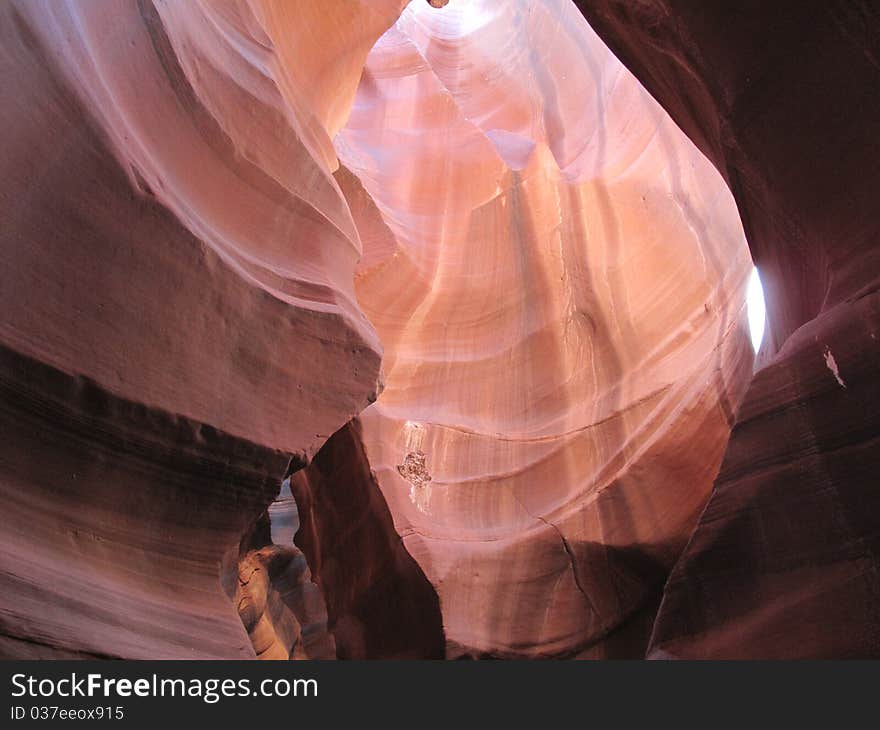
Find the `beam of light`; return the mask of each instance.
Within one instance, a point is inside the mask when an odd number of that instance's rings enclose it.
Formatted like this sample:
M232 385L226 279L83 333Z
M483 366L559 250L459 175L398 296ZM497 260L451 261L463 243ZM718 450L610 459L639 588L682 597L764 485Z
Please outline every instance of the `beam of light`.
M433 3L429 0L427 3L419 2L408 5L406 11L414 13L426 23L442 23L446 33L453 34L458 37L473 33L489 23L499 15L501 6L482 0L448 0L439 5Z
M753 349L757 353L762 341L765 329L765 304L762 286L757 268L753 266L747 289L747 307L749 327Z

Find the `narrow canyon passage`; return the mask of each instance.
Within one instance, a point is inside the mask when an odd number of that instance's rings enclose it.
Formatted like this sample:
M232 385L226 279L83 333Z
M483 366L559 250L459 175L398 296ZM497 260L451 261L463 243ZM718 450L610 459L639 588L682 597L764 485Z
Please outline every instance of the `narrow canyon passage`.
M861 0L709 8L678 0L297 0L10 0L0 5L2 247L6 268L0 289L0 499L0 656L22 658L599 658L876 656L880 648L880 506L877 502L879 228L875 207L880 155L872 130L880 120L880 17ZM766 296L766 333L749 323L756 264Z
M362 236L364 251L355 279L357 299L384 344L385 392L360 415L364 450L405 544L439 594L449 656L570 656L591 648L659 598L665 578L701 511L718 468L732 419L750 374L752 353L745 340L744 299L750 259L733 200L719 175L600 41L570 2L451 1L443 10L412 2L369 53L349 121L334 141L343 168L336 174ZM648 636L633 637L632 653L643 655Z

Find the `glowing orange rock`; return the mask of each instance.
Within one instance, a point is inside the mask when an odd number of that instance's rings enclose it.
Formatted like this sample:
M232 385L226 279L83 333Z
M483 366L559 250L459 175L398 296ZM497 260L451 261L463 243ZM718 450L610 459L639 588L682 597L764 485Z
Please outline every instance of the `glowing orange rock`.
M707 498L753 358L745 337L743 303L749 260L734 202L719 175L599 40L570 2L535 2L452 1L441 11L413 3L371 50L348 123L335 140L346 170L338 174L365 244L356 284L357 299L383 341L386 388L376 403L361 414L364 447L402 539L439 594L449 655L568 655L605 650L595 644L655 604L667 574ZM639 655L648 639L636 635L627 650Z

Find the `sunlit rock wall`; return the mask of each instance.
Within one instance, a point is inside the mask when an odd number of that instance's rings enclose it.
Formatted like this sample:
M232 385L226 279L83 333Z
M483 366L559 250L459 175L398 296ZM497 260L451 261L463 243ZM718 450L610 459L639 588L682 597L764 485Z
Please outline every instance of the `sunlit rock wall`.
M876 201L880 175L880 151L876 133L880 120L880 14L875 3L853 0L764 3L704 4L670 0L577 2L593 26L721 171L736 198L755 263L761 271L768 311L768 328L758 360L760 366L744 400L711 501L666 588L649 650L652 657L719 658L876 658L880 653L880 448L880 340L880 218Z
M751 262L725 169L723 178L595 34L569 0L456 0L432 2L321 0L11 0L0 7L2 248L6 267L0 291L0 491L6 510L0 536L0 652L5 656L208 657L643 656L665 583L706 504L753 363L745 331L744 292ZM300 510L295 546L265 519L285 476ZM824 342L822 367L852 384L846 348ZM812 291L788 323L818 302ZM714 150L684 124L704 153Z
M734 201L719 174L594 34L571 2L506 2L452 0L442 11L413 2L370 52L349 121L335 140L344 169L337 173L365 245L355 285L359 303L383 341L386 389L361 416L363 447L404 543L439 594L448 656L642 655L651 623L640 618L658 602L661 589L707 498L753 359L744 331L744 291L750 263ZM629 640L605 651L602 638L626 629L630 617L637 624Z
M1 491L4 508L0 546L0 652L6 656L234 657L255 655L233 605L240 538L275 495L293 453L299 463L377 396L382 346L355 301L352 280L361 249L357 231L332 175L336 163L330 138L346 117L366 53L399 12L400 2L362 4L224 1L190 2L21 0L0 6L2 229L4 272L0 287Z

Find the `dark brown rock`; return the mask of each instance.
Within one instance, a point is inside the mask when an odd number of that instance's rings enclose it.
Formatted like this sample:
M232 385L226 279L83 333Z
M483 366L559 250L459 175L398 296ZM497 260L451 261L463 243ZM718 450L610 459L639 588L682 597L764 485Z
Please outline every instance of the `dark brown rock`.
M876 476L880 474L878 364L880 252L876 192L880 183L880 149L876 133L880 119L880 15L871 2L747 2L725 5L666 0L578 2L591 24L723 173L736 197L754 260L762 273L770 326L760 358L763 368L755 376L739 414L713 496L667 586L652 640L651 657L877 657L880 653L880 511Z

